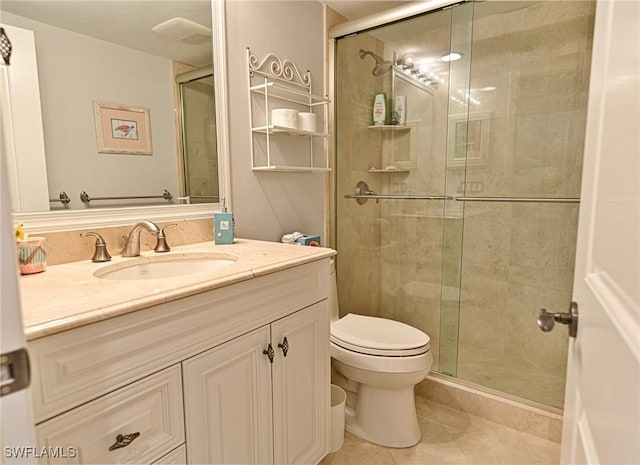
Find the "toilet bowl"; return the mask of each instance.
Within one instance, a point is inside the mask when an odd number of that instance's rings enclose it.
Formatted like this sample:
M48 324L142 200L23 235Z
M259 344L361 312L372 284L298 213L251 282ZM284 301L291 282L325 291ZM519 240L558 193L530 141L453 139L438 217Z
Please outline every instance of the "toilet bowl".
M330 303L332 313L330 350L334 372L334 382L347 391L347 406L345 414L346 430L373 443L395 448L410 447L421 441L421 433L417 418L414 396L414 386L425 378L433 363L429 336L421 331L403 323L387 319L354 314L348 314L342 318L338 319L337 291L335 272L332 266Z

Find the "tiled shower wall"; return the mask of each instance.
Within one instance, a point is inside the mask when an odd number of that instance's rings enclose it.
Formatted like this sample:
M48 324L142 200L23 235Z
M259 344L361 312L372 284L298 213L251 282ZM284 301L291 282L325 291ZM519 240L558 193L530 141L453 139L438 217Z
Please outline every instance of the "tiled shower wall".
M363 48L379 54L383 53L381 42L368 34L362 34L357 41L344 40L338 44L336 68L341 82L336 88L335 100L340 109L336 114L336 123L340 130L336 133L338 148L336 165L337 169L336 189L339 196L336 200L337 206L336 238L340 251L337 261L338 290L341 316L352 313L381 316L380 297L380 258L381 238L380 231L381 205L371 201L364 205L358 205L354 200L342 198L345 194L352 193L358 181L365 180L373 190L380 191L380 180L366 171L375 153L381 149L381 134L373 134L367 130L367 125L371 124L373 95L384 89L383 78L374 79L371 73L373 60L368 57L365 61L359 58L359 49Z

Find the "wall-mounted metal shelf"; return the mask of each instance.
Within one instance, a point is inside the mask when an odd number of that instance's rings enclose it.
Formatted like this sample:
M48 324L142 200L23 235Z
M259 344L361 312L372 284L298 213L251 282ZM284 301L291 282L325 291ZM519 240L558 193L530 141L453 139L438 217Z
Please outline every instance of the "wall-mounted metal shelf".
M327 172L332 170L330 168L314 167L287 166L281 166L275 165L273 166L261 166L252 168L254 171L273 172Z
M274 125L269 126L264 126L256 127L252 128L252 132L261 133L263 134L268 133L274 135L299 136L326 137L329 135L326 133L314 132L280 126Z
M303 75L291 60L282 59L271 52L260 62L247 47L247 65L250 121L252 170L256 172L329 172L328 147L328 114L327 110L330 100L325 96L313 95L311 87L311 74L308 70ZM304 112L316 113L319 130L311 131L276 125L271 121L271 111L274 101L285 104L289 108ZM292 164L283 161L273 146L273 137L291 137L295 140L308 139L308 148L302 153L289 154L288 160L299 156L303 161ZM287 151L287 143L280 141L277 146L280 151ZM323 156L314 158L314 147L317 151L319 144ZM258 107L260 102L264 107L264 115ZM257 143L258 138L263 138L263 143ZM298 150L291 148L292 153Z

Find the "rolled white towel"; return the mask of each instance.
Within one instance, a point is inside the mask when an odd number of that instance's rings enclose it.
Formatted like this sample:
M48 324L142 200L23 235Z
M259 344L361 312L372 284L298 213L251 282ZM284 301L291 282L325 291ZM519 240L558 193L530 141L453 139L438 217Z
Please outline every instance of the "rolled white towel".
M297 239L303 236L303 234L299 232L294 232L292 233L283 235L281 240L283 244L284 243L291 244L295 243Z

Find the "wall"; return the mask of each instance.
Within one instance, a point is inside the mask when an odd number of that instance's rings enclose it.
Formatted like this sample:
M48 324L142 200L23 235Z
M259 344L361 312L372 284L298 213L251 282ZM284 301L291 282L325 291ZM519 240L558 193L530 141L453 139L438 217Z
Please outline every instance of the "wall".
M80 191L85 190L92 196L137 195L160 194L164 188L178 195L177 160L175 150L174 114L172 95L171 66L170 61L3 12L3 22L35 31L39 76L50 197L56 197L63 189L72 199L72 208L85 208L79 200ZM150 108L153 156L97 154L93 108L93 100ZM99 202L101 207L107 207L107 202Z
M309 68L312 76L312 87L314 94L324 95L323 6L317 2L230 1L226 3L229 120L232 203L236 224L236 234L241 237L274 241L280 241L283 234L294 231L312 234L324 234L325 191L326 173L258 173L251 170L248 82L246 48L250 47L253 54L261 59L270 52L292 60L302 73Z

